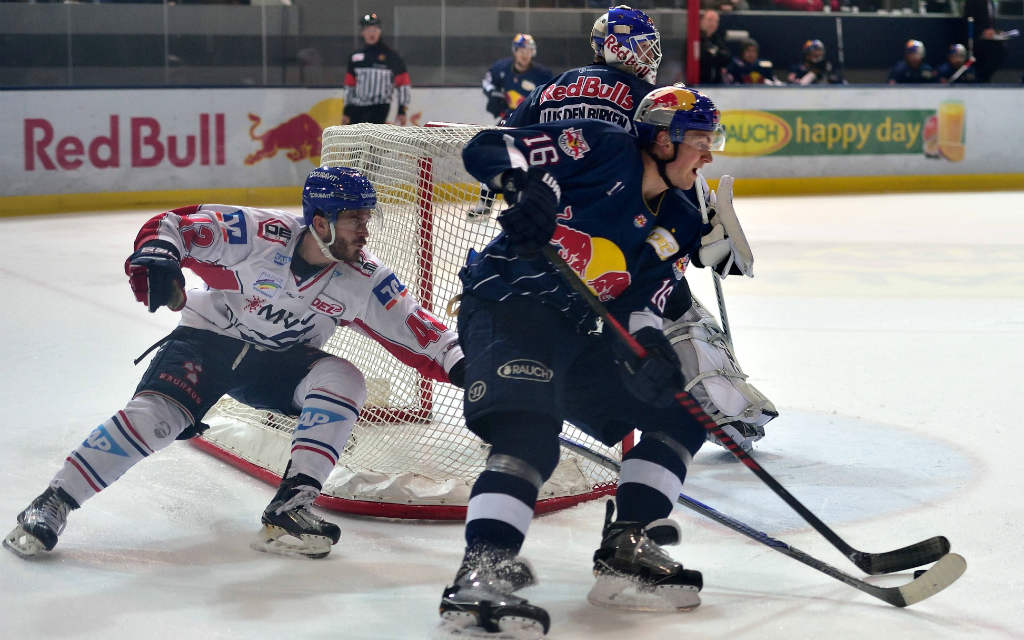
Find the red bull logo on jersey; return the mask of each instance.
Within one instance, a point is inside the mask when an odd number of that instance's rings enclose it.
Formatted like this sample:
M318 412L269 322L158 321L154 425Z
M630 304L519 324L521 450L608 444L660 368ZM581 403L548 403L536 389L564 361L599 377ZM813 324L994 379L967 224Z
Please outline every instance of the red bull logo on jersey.
M581 76L568 85L551 85L541 94L540 104L550 101L561 101L567 98L596 98L612 102L627 110L631 110L635 105L628 85L622 82L616 82L614 86L602 83L601 78L597 76Z
M564 153L576 160L581 159L590 149L589 145L584 138L582 134L582 130L577 128L571 128L563 130L558 139L559 146Z
M606 238L591 235L558 223L555 230L552 240L559 249L560 256L581 278L601 301L609 301L619 296L630 285L631 277L626 267L626 260L618 246Z

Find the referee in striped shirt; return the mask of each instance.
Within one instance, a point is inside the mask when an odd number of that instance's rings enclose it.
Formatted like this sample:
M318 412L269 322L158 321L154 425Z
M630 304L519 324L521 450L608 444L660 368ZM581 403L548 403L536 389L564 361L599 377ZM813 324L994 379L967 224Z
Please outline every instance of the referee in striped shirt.
M366 46L351 54L345 79L345 104L342 120L343 125L365 122L376 123L386 122L394 92L398 94L398 110L395 123L403 126L407 124L406 110L411 100L411 85L405 63L397 52L381 41L381 21L376 13L368 13L360 19L361 35Z

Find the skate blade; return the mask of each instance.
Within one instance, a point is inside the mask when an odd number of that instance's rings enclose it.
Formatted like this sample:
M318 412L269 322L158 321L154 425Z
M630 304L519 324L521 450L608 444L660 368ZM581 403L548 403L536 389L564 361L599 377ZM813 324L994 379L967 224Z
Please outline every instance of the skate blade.
M330 552L332 541L329 537L306 534L294 535L279 527L272 525L265 525L250 543L250 548L263 552L286 556L318 559L326 557Z
M19 523L4 539L3 546L23 558L30 558L39 555L41 552L48 551L43 543L37 538L24 530Z
M631 611L660 612L688 611L696 608L700 603L699 591L694 587L674 585L649 586L627 577L602 575L597 580L586 598L592 605Z
M479 625L478 617L473 613L462 611L449 611L442 614L442 621L437 630L432 636L434 640L446 640L452 638L476 638L490 640L538 640L545 637L543 626L540 622L529 618L514 616L503 616L498 621L499 631L489 632Z

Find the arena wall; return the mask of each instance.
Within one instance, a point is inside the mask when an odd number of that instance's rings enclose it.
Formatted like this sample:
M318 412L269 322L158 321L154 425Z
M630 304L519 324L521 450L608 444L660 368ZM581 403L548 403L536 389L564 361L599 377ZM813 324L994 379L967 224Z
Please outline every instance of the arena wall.
M304 175L318 163L321 130L339 122L343 104L342 93L331 89L270 88L67 90L0 90L0 139L10 151L1 157L0 216L66 211L175 205L193 202L228 202L258 204L295 204ZM1006 88L712 88L707 91L721 107L730 142L705 173L713 180L726 173L737 176L736 192L746 195L905 191L1024 189L1024 130L1015 114L1020 91ZM409 114L414 125L432 121L491 123L480 90L468 88L417 88Z

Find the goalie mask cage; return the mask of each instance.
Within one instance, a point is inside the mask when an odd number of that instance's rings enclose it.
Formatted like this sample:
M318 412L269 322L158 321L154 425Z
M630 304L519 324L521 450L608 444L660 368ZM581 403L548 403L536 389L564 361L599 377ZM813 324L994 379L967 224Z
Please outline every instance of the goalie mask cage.
M336 511L393 518L464 519L472 483L483 469L490 448L464 426L461 388L429 380L396 359L377 343L354 330L339 328L324 349L354 363L366 376L368 400L316 504ZM461 149L483 126L443 125L420 127L362 124L327 128L323 133L322 165L354 167L365 173L377 190L378 208L370 223L369 249L396 274L423 306L453 327L452 302L462 289L457 273L470 248L482 249L501 229L491 216L470 222L466 212L479 202L480 186L462 167ZM249 407L224 396L204 419L212 427L192 443L268 482L279 482L289 458L295 418ZM615 474L564 448L555 472L539 493L537 514L567 507L614 492ZM621 459L619 447L609 448L566 423L564 435L612 458Z

